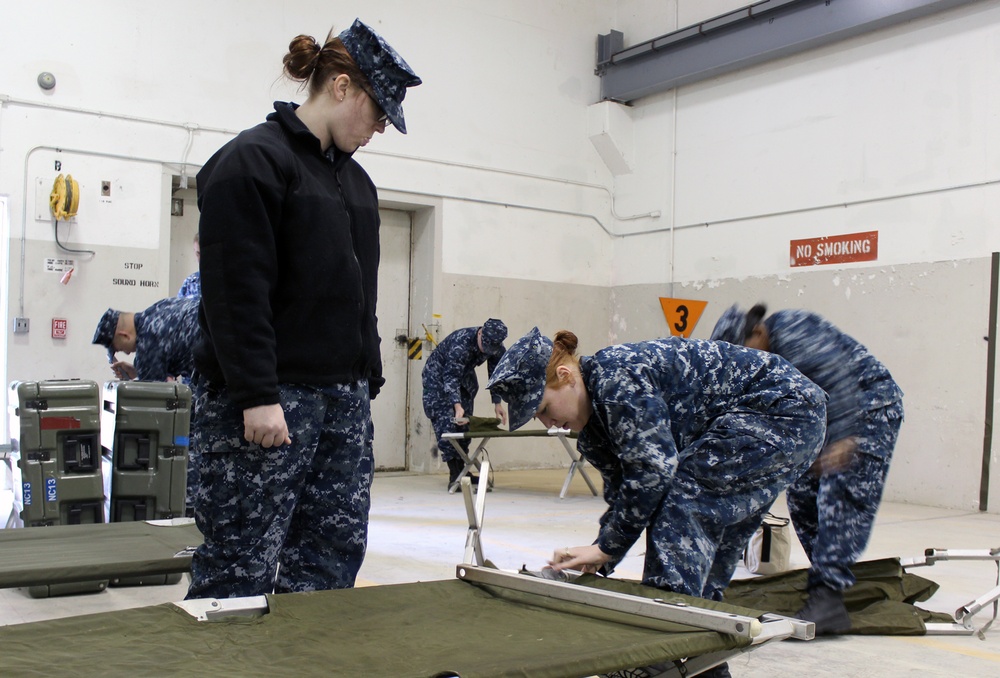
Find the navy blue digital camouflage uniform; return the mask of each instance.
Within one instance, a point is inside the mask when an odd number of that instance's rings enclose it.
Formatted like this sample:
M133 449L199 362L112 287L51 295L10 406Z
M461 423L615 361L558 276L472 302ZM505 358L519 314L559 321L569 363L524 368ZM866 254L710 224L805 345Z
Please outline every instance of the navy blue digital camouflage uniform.
M134 314L136 337L136 346L133 364L139 380L148 381L166 381L168 377L173 377L190 384L194 369L193 347L200 333L198 322L198 300L189 298L168 298L157 302L145 310Z
M280 384L281 403L293 443L266 449L243 439L243 409L235 405L224 387L218 391L202 383L196 385L196 406L200 416L195 438L202 455L202 480L196 500L198 507L212 507L213 520L198 519L198 525L212 549L200 549L192 562L192 581L188 598L215 597L221 592L230 597L313 590L352 587L366 551L371 485L374 471L373 432L367 381L321 386Z
M443 461L457 459L458 455L449 441L441 437L446 433L468 431L468 426L454 423L455 412L453 403L460 403L467 417L473 415L475 398L480 387L475 369L486 361L488 375L492 376L497 363L505 350L501 342L498 347L484 340L484 349L493 349L487 354L479 349L477 342L478 327L469 327L454 331L442 340L428 358L422 372L424 412L432 424ZM468 453L469 440L458 440L459 445ZM491 399L494 404L502 402L498 395L491 393Z
M825 429L825 393L779 357L717 342L671 338L609 347L579 361L580 371L594 411L578 438L578 451L602 473L607 510L601 518L597 545L613 559L603 570L609 573L646 529L646 552L642 583L676 592L720 600L747 543L778 494L812 464L820 449ZM510 403L524 386L505 387L504 381L521 370L539 373L544 388L544 369L551 354L551 342L534 331L509 349L490 384ZM518 354L526 339L545 360L528 367ZM510 404L512 429L528 420ZM542 400L537 384L527 387L536 393L533 408Z
M805 310L779 310L762 321L768 331L771 352L783 357L828 393L826 445L852 436L857 442L857 453L845 469L824 473L807 473L787 490L788 507L798 538L810 560L809 587L824 584L833 590L843 590L856 583L850 567L861 557L869 541L903 417L902 392L885 366L861 344L819 315ZM742 312L735 308L728 311L730 323L739 323ZM725 315L719 322L722 334L727 320Z
M134 313L136 344L133 363L138 381L166 381L171 377L190 386L195 369L193 352L194 346L200 335L198 320L198 299L174 297L160 300L143 311ZM114 351L111 346L117 326L119 312L109 308L99 321L93 342L108 347L110 360L114 361ZM186 504L192 507L195 492L199 484L198 451L195 445L191 444L188 451ZM195 415L192 402L192 421Z
M201 293L200 271L195 271L188 276L183 282L178 292L177 296L182 298L187 297L200 297Z

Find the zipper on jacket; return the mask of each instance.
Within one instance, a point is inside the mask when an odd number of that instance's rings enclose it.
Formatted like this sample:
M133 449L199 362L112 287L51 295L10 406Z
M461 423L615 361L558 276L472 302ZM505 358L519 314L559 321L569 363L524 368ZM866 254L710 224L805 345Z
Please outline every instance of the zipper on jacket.
M358 335L361 352L357 365L359 373L366 357L366 348L364 337L364 326L367 303L361 264L357 254L355 234L353 230L353 219L344 196L344 191L341 181L339 171L333 167L337 188L337 192L343 209L347 217L351 234L352 254L355 262L361 299L361 306L359 310L359 322ZM360 378L367 378L367 374L360 374Z

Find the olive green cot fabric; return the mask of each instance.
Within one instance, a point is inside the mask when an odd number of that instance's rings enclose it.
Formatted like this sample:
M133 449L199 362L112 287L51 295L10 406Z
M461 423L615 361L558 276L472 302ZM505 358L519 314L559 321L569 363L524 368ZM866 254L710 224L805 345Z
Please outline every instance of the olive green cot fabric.
M139 521L102 524L71 525L0 530L0 588L57 584L143 575L182 573L190 570L191 552L177 553L198 547L204 539L192 521L180 521L172 525L158 525Z
M468 426L470 432L479 432L500 431L500 418L491 417L486 417L470 416Z
M582 676L742 647L748 640L670 623L630 624L627 616L499 588L452 580L268 597L270 611L261 617L199 622L171 604L0 628L0 675L35 676L174 676L182 673L203 676L357 676L426 677L454 675L470 678L490 676L545 678ZM854 634L924 634L926 621L952 621L949 616L917 609L912 603L927 600L938 588L933 582L904 572L897 559L859 563L854 570L859 582L847 596ZM791 615L804 600L805 570L734 582L727 591L727 603L714 603L617 580L585 575L578 584L752 616L766 610Z
M453 675L469 678L496 677L569 678L725 650L749 642L744 639L680 626L672 633L592 618L572 605L560 612L560 604L538 597L534 606L527 597L455 580L268 596L270 611L261 617L199 622L171 604L0 628L0 675L35 676L327 676L414 678Z
M469 430L464 437L472 439L477 438L536 437L551 437L547 429L519 429L515 431L510 431L500 428L500 419L472 416L469 420ZM566 437L573 439L577 438L577 432L566 433Z
M932 581L904 571L898 558L859 562L852 569L857 579L855 586L845 592L845 601L852 623L849 634L870 635L925 635L927 622L955 622L950 615L926 611L914 605L927 600L938 590L938 585ZM792 615L803 606L806 596L807 569L800 569L779 574L731 582L725 593L725 602L771 611L779 614Z

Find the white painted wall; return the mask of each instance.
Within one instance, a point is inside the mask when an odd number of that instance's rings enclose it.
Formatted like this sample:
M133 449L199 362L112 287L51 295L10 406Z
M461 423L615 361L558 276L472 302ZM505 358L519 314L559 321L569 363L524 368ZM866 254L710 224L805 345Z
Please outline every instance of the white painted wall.
M675 229L672 279L670 246L662 246L662 236L616 240L615 284L684 281L787 271L788 240L868 230L880 230L880 264L927 262L976 257L1000 248L1000 223L994 209L1000 177L1000 103L995 74L1000 31L1000 3L988 0L641 100L630 107L637 147L644 149L636 173L615 179L619 213L662 210L662 218L629 225L618 232ZM671 31L673 26L649 28L627 21L626 46ZM692 18L676 28L707 17L686 10L702 3L680 2L680 8ZM629 2L633 15L665 4ZM708 16L735 8L719 1Z

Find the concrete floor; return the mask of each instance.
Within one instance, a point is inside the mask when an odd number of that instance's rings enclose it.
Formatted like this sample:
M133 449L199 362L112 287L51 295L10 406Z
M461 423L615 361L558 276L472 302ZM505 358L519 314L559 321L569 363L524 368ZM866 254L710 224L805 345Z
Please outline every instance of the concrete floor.
M986 641L970 636L880 637L845 636L805 642L787 641L768 645L729 662L735 678L758 678L778 676L907 678L911 675L1000 677L1000 622L986 633ZM401 474L378 474L374 484L369 550L357 584L363 586L452 578L464 555L467 521L462 495L445 493L445 477ZM565 500L558 497L566 470L540 471L508 471L495 473L495 489L487 499L483 533L484 555L501 569L540 568L557 548L591 543L596 533L596 522L603 509L603 500L593 497L577 475ZM919 557L925 548L988 549L1000 546L1000 516L890 503L882 506L866 559L896 556ZM175 585L109 589L103 593L34 600L22 589L0 589L0 626L181 600L186 592L186 580ZM938 583L942 589L921 607L949 613L991 591L997 584L997 566L991 562L948 561L915 572ZM617 577L636 579L641 578L641 548L637 547L617 569ZM792 567L808 566L798 543L793 544ZM993 614L992 607L976 616L979 625L985 624ZM781 502L773 512L788 515ZM587 472L599 485L599 477L592 468Z

